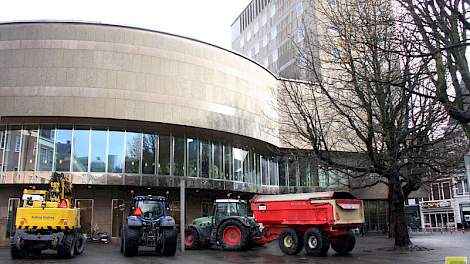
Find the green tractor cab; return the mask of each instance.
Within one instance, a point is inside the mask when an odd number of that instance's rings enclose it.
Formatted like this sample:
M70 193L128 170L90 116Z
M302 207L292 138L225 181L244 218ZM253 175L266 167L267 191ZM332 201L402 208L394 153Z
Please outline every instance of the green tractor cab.
M235 199L219 199L214 202L213 214L210 216L197 218L193 220L192 224L188 225L185 230L185 247L188 249L208 248L215 244L226 250L244 250L250 248L253 244L253 240L261 235L260 225L255 222L253 218L248 216L247 209L247 205L246 201Z

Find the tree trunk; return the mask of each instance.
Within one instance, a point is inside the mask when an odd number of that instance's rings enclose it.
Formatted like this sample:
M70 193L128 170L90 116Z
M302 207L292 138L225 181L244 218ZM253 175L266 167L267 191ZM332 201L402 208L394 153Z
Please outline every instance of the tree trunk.
M393 236L395 240L395 247L407 247L412 244L409 235L407 225L407 221L404 208L404 202L406 198L404 195L402 187L399 178L399 174L397 170L392 170L389 174L389 193L388 197L390 206L390 232Z

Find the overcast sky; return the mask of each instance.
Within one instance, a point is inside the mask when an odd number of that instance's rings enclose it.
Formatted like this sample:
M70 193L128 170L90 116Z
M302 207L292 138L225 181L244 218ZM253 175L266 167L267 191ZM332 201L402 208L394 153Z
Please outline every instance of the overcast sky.
M227 48L231 48L230 34L230 25L236 17L251 0L127 0L76 0L72 1L60 0L10 0L2 1L0 21L23 20L78 20L127 25L147 28L190 37L215 44Z

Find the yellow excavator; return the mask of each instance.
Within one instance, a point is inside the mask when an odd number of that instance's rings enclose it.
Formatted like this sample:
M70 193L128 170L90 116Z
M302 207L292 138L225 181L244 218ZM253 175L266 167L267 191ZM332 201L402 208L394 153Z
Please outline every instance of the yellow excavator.
M14 235L11 239L10 248L12 259L18 259L26 257L30 254L40 254L42 250L51 249L56 250L59 256L65 258L72 258L75 254L79 254L83 253L86 241L81 231L80 220L80 212L78 208L74 208L72 204L72 184L63 173L55 173L54 171L50 180L50 186L49 190L24 189L20 204L17 210L15 226L16 230Z

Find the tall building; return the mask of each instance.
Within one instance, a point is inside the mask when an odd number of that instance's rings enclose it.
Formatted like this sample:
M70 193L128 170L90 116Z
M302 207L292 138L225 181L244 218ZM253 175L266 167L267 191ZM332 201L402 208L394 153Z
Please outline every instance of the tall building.
M280 77L302 79L303 74L299 66L302 62L298 61L297 51L296 47L301 45L304 40L305 32L305 26L310 27L306 32L314 31L316 26L313 16L312 7L313 1L299 0L252 0L234 21L231 26L231 31L232 49L256 61ZM308 20L308 23L303 23L303 21Z

